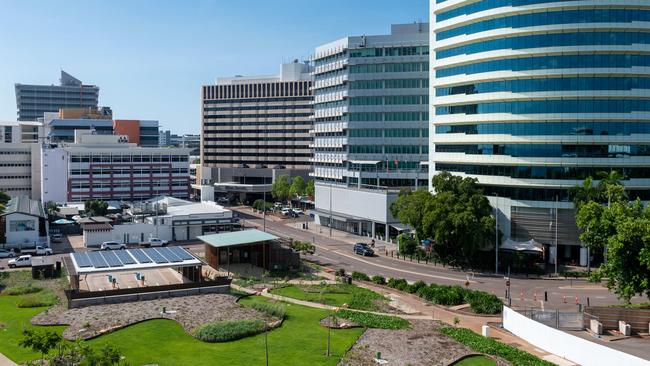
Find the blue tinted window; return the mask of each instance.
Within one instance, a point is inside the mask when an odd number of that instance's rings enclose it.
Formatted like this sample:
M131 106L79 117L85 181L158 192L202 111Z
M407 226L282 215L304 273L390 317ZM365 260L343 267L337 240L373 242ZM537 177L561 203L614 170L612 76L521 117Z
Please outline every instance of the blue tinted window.
M577 1L575 0L483 0L457 8L441 13L436 14L436 20L441 21L462 15L475 13L489 9L508 6L521 6L533 4Z
M596 135L612 135L627 136L633 134L650 134L650 123L636 122L622 122L618 121L604 122L582 121L578 122L542 122L530 123L526 122L516 123L491 123L456 125L435 125L436 134L456 133L471 134L497 134L538 136L541 135Z
M582 180L589 176L596 177L598 173L603 170L603 167L547 166L506 166L463 164L459 164L435 163L436 171L444 171L464 173L474 175L481 175L504 176L515 178L520 178L577 179ZM638 178L650 178L650 167L616 167L617 171L621 172L625 179Z
M583 157L608 158L631 156L650 156L650 145L611 145L607 144L597 145L546 144L476 144L462 145L458 144L444 145L436 144L435 151L439 153L461 153L475 155L505 155L517 157Z
M436 115L459 114L477 114L500 113L525 114L554 113L628 113L636 111L650 111L650 100L636 100L632 99L624 100L583 100L575 99L573 100L556 100L534 101L512 102L501 102L439 107L436 108Z

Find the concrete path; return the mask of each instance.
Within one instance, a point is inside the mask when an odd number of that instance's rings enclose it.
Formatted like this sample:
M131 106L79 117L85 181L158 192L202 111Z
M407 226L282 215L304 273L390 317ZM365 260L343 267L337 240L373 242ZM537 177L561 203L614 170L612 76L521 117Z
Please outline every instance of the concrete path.
M0 366L19 366L1 353L0 354Z

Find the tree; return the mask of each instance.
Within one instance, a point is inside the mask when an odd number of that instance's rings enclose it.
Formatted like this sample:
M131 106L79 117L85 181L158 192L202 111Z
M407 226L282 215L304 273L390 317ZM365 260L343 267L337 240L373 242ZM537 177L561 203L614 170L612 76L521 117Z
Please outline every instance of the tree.
M46 354L58 344L62 341L61 336L54 332L48 331L38 331L29 329L23 330L23 337L19 343L21 347L29 348L36 352L38 352L42 355L41 364L42 364Z
M411 235L406 233L402 233L397 236L398 250L400 254L405 255L413 255L416 251L418 247L418 243L415 238Z
M315 196L315 181L312 179L307 182L305 190L305 194L308 196L313 200Z
M591 201L599 201L601 197L601 193L599 189L593 185L593 178L589 175L584 181L582 185L578 185L571 188L569 192L574 204L575 208L577 209L581 206Z
M54 216L57 214L56 213L60 212L60 208L59 207L55 202L51 201L47 201L45 204L45 209L49 216Z
M108 210L108 203L100 200L87 200L84 204L84 210L87 216L103 216L107 214Z
M301 176L295 176L293 179L289 189L289 193L291 197L296 197L300 196L304 194L306 188L306 184L304 180Z
M402 223L411 226L415 231L417 238L422 239L426 238L419 235L423 232L422 222L425 206L432 195L425 189L420 189L412 192L410 189L402 189L399 193L397 199L391 204L390 209L392 215Z
M272 185L272 196L276 199L280 201L285 201L288 199L290 190L289 175L282 175L275 179Z
M624 177L616 170L613 170L608 172L598 172L598 176L600 179L599 185L598 187L603 197L607 198L608 207L612 201L619 200L623 200L627 198L626 196L624 187L621 183Z

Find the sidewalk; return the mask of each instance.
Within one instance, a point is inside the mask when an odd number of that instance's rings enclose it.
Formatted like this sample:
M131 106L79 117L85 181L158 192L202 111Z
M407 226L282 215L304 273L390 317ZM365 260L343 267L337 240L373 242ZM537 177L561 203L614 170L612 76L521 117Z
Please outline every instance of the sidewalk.
M19 366L1 353L0 354L0 366Z

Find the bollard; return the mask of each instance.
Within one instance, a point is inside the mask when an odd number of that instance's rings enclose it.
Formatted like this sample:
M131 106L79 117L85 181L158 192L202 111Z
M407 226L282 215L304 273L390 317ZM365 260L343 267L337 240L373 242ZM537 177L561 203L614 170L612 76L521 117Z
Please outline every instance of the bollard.
M544 293L544 301L547 302L548 300L548 294L546 290Z
M563 303L567 304L565 303L567 303L566 296L567 295L563 295Z
M537 301L537 292L534 292L534 301Z
M524 293L523 291L524 290L520 291L520 300L523 301L524 299Z
M587 297L587 307L591 306L590 305L590 299L591 298Z

